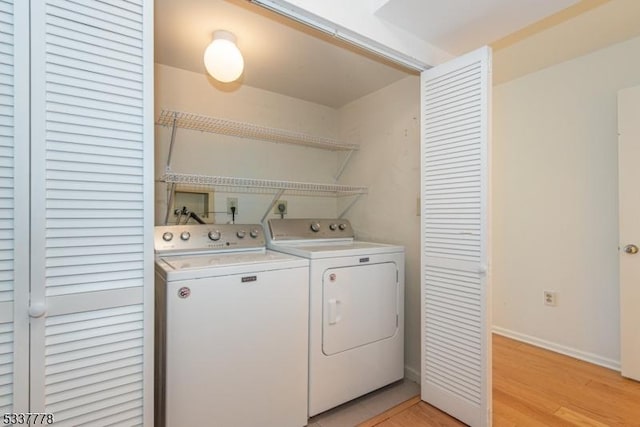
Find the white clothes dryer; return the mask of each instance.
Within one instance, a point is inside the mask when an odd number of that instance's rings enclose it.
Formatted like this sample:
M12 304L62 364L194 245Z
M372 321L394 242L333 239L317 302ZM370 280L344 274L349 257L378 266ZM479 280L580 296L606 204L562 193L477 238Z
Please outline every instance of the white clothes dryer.
M155 228L156 276L156 426L167 427L195 426L274 427L300 427L307 424L308 319L308 260L267 250L261 225L206 224L194 225L160 226Z
M310 260L309 385L309 416L313 416L400 379L404 378L404 248L400 246L357 241L350 223L346 220L310 219L272 219L268 221L267 244L270 249Z

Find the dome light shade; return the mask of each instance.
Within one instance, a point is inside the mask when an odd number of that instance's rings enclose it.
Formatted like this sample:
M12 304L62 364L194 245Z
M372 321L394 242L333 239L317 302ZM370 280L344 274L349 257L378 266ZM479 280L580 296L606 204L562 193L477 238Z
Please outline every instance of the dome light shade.
M243 72L244 62L242 55L236 44L236 36L228 31L220 30L214 32L212 42L206 49L204 53L204 63L208 73L218 81L226 83L231 82L239 78Z

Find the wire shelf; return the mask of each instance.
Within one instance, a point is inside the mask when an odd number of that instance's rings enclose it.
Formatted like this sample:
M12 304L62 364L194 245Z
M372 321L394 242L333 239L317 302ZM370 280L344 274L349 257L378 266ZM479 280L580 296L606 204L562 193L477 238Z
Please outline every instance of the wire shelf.
M267 193L282 190L298 195L310 195L341 196L360 195L369 193L367 187L313 183L258 179L233 177L216 176L212 176L167 172L160 179L161 182L194 186L213 187L222 192L238 192Z
M359 146L355 144L349 144L328 138L320 137L292 131L267 127L241 122L184 112L163 109L155 124L166 126L173 126L175 120L176 127L233 136L270 141L270 142L285 143L337 151L351 151L358 150Z

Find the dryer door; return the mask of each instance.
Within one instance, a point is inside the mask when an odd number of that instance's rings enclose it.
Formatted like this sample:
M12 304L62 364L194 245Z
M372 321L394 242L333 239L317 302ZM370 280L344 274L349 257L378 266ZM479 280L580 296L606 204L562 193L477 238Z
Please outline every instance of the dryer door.
M328 356L391 337L396 333L398 326L398 298L397 265L392 262L326 269L323 276L323 353Z

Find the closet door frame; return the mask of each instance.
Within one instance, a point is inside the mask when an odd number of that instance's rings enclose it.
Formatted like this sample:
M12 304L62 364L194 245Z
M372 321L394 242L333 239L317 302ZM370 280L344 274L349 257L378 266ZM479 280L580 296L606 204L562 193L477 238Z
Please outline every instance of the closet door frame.
M13 0L14 22L14 190L14 213L13 217L14 229L14 263L13 268L14 276L13 303L0 303L2 322L6 314L14 324L13 347L13 411L17 413L29 412L29 318L28 313L30 294L29 266L30 240L30 175L29 158L30 152L29 71L30 67L29 46L30 21L29 20L29 1Z

